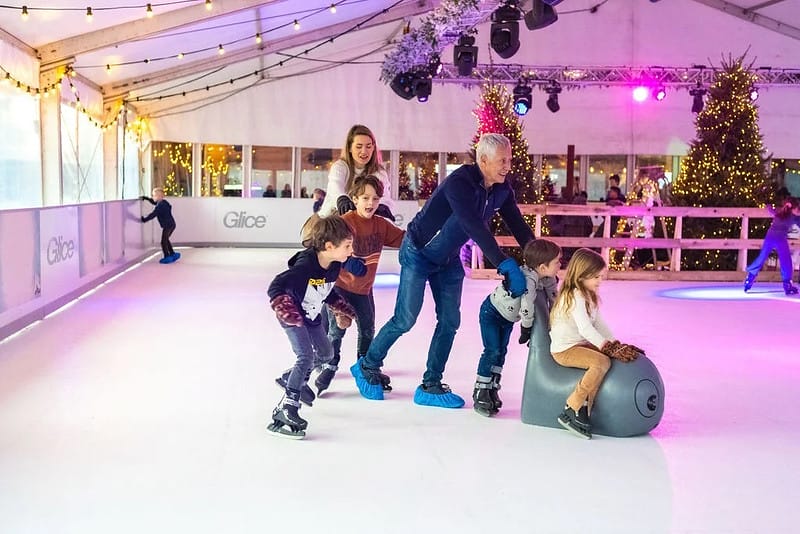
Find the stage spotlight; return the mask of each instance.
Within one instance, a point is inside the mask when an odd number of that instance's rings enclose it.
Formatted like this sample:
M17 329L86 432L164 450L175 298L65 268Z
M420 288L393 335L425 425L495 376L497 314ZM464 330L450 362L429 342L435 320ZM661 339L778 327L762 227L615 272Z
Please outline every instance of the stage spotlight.
M656 101L663 101L666 97L666 91L664 86L662 85L658 85L660 86L655 87L652 92L653 96Z
M552 6L556 5L560 0L553 2L553 0L533 0L532 7L530 11L526 13L524 18L526 26L531 31L544 28L556 22L559 17Z
M521 80L514 89L513 92L513 110L518 116L522 116L526 115L532 106L532 89Z
M440 74L443 67L440 58L439 54L434 54L431 58L429 64L428 70L431 76L436 76Z
M478 49L475 45L475 37L467 34L462 34L459 39L458 43L454 48L454 57L453 62L457 67L460 76L470 76L477 62Z
M545 92L549 95L546 104L547 108L553 113L559 112L560 108L558 95L563 91L559 83L553 80L545 88Z
M414 78L411 73L401 73L396 75L390 84L391 89L399 96L404 99L409 100L414 97L414 85L413 87Z
M514 3L508 3L497 8L493 13L491 17L492 22L490 33L490 40L492 49L502 58L507 59L513 56L520 49L519 32L519 21L521 17L520 12Z
M421 76L415 78L413 82L413 93L419 102L427 102L432 90L432 79L428 76Z
M698 82L697 86L689 91L689 93L693 98L693 102L691 110L695 114L699 113L703 110L704 106L704 98L703 98L707 91Z
M638 102L642 102L646 100L649 94L649 91L647 87L640 85L633 89L632 94L633 99Z
M758 89L754 87L754 88L751 89L750 94L750 100L752 101L756 101L759 97L759 93Z

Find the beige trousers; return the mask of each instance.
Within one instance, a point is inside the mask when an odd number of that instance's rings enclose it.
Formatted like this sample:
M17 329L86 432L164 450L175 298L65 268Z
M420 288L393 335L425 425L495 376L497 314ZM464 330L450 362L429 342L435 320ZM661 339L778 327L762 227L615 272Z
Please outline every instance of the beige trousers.
M588 410L590 414L594 400L602 382L611 365L611 359L593 347L581 345L576 345L562 352L552 354L555 361L561 365L567 367L586 369L585 373L567 399L566 404L577 412L586 401L588 405Z

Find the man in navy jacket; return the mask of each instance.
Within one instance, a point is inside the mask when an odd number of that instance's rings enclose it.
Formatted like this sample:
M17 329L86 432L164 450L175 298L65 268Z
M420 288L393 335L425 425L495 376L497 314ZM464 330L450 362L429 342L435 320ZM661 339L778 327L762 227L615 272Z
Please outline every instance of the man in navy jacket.
M436 306L437 324L430 344L425 373L413 399L417 404L454 408L462 407L465 401L441 382L455 334L460 324L460 305L464 272L459 256L460 247L469 239L474 240L488 258L506 278L512 295L519 296L526 290L525 278L515 260L504 256L489 228L489 222L497 211L522 248L535 237L519 211L511 186L505 182L506 174L510 171L512 154L509 140L501 134L483 134L476 148L476 164L463 165L444 180L409 225L399 253L401 270L394 315L378 333L364 358L359 359L351 369L362 397L382 401L386 376L379 371L388 352L398 338L413 327L423 304L425 285L429 283Z

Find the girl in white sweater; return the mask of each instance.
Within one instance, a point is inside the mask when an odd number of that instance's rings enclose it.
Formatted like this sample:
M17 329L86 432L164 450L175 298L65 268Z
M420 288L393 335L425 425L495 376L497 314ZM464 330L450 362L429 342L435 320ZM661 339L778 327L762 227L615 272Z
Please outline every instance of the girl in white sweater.
M371 175L375 176L381 181L385 193L377 210L376 214L395 221L392 211L393 205L390 197L391 185L388 175L382 164L381 153L378 149L375 137L369 128L363 125L357 124L350 128L340 159L333 163L329 172L325 199L317 214L323 218L335 213L340 213L344 210L337 209L337 201L343 196L349 201L348 194L356 177ZM353 205L349 209L355 209Z
M592 405L602 382L611 365L611 358L632 362L643 351L632 345L623 344L617 341L600 314L598 288L606 273L606 264L602 256L591 250L582 247L573 254L566 269L565 279L551 311L551 351L554 359L562 366L586 369L585 373L567 399L563 413L557 418L560 425L577 436L587 439L591 439L591 427L590 416Z

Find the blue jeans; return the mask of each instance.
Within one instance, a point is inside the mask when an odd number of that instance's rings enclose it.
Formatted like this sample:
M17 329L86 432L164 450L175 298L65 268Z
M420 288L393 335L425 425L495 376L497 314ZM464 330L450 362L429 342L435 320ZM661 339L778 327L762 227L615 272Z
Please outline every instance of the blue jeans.
M791 282L792 278L792 263L790 247L786 236L773 236L768 233L764 240L760 254L746 269L749 274L756 276L760 271L773 249L777 251L779 262L782 281L787 282Z
M491 377L493 366L503 367L505 360L508 346L514 323L507 320L500 314L491 302L487 295L480 308L479 321L484 350L479 360L477 374L484 377Z
M331 346L322 324L314 326L302 326L298 327L284 326L284 330L288 337L292 348L297 358L288 378L286 389L299 392L302 386L307 381L313 367L329 362L332 355Z
M410 237L405 235L399 253L399 259L401 266L400 278L393 317L382 327L373 341L363 361L363 366L370 368L381 368L389 350L398 338L410 330L415 324L423 303L426 283L429 283L435 304L437 323L431 341L423 380L423 384L435 384L440 382L449 356L455 334L460 324L460 305L464 274L463 267L457 255L452 256L445 265L438 265L431 262L412 244Z
M375 305L372 291L367 295L353 293L337 287L336 290L344 300L352 306L357 314L355 319L358 329L357 358L366 354L374 337L375 327ZM333 313L329 313L328 337L331 343L333 351L333 357L329 363L338 366L340 359L340 352L342 340L346 330L339 328L337 324Z

